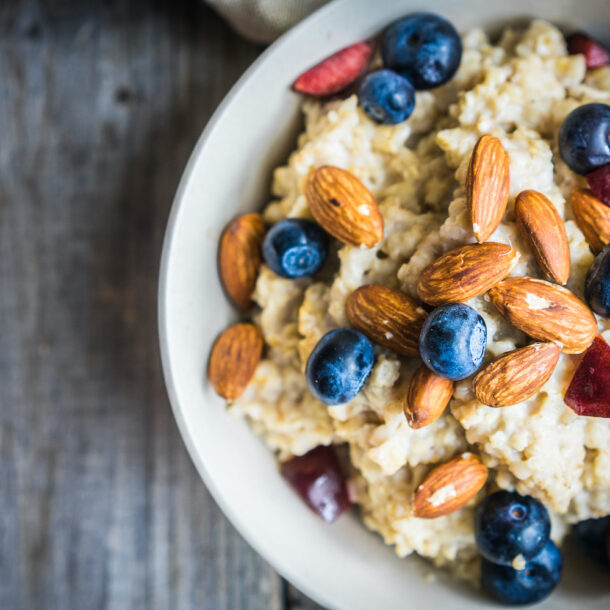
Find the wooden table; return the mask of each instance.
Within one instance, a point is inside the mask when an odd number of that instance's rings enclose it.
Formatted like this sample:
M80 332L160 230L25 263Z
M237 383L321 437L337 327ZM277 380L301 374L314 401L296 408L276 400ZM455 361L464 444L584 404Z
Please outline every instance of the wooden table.
M262 49L239 38L199 0L4 0L0 1L0 606L1 610L74 609L276 609L317 607L288 585L241 539L213 502L186 453L169 407L160 371L156 324L157 273L162 239L171 201L183 168L198 135L222 97Z

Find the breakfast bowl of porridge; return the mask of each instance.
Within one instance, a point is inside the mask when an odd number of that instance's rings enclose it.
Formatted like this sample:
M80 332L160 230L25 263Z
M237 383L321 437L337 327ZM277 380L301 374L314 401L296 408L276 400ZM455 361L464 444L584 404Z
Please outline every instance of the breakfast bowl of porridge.
M514 2L502 8L481 2L391 3L376 5L364 1L331 3L272 46L238 83L206 129L190 160L175 200L164 247L160 289L160 334L165 377L178 425L197 468L222 509L254 548L292 582L329 608L491 607L542 602L552 607L606 608L609 602L610 516L610 56L605 46L610 18L605 2Z

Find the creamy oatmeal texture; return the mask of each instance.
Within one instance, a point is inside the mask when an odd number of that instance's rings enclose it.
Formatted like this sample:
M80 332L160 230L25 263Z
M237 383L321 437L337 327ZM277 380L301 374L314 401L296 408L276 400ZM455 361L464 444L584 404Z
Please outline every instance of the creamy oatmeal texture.
M275 170L272 201L263 213L270 225L288 216L311 218L302 189L309 168L333 164L356 174L376 197L385 222L384 241L370 250L341 245L316 280L285 280L263 266L253 297L261 309L256 319L270 348L245 393L230 407L233 412L245 416L271 449L283 457L302 454L319 444L348 443L351 466L350 493L361 506L363 520L402 556L415 552L462 574L472 574L477 555L473 534L473 511L483 492L463 509L436 519L413 518L410 505L413 491L433 466L467 450L479 455L490 470L489 487L495 485L538 497L551 509L554 539L561 539L567 522L610 513L610 420L577 416L563 404L563 395L576 364L576 357L562 355L554 374L538 395L518 405L502 408L485 407L474 398L470 379L458 383L449 409L437 422L417 430L409 428L402 409L407 383L419 363L376 345L376 365L363 391L348 404L328 407L309 394L303 372L307 357L322 335L333 328L348 326L345 308L349 294L364 283L382 283L415 297L420 271L445 251L475 240L467 218L464 185L471 149L483 133L498 137L510 156L510 201L505 219L489 240L515 246L522 255L512 275L543 276L517 230L513 215L514 197L525 188L541 191L553 202L566 224L573 269L567 286L582 298L585 275L594 259L565 202L574 188L585 184L559 158L555 136L565 116L577 106L594 101L610 103L610 67L586 71L583 56L568 56L562 32L544 21L534 21L522 35L507 29L497 45L491 45L481 29L463 35L464 50L460 70L450 83L433 91L418 92L415 112L406 122L393 126L377 125L358 108L356 96L327 104L308 100L304 105L306 127L287 166ZM485 319L489 335L486 362L529 341L527 337L503 319L485 295L468 301ZM600 331L610 341L610 323L598 317Z

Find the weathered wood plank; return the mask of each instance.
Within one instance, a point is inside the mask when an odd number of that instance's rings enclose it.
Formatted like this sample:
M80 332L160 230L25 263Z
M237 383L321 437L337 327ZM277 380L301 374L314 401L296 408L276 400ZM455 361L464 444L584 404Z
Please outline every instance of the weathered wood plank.
M156 278L163 230L177 181L199 132L226 91L261 49L239 39L209 10L196 1L117 0L103 3L90 0L2 1L0 7L0 388L0 607L9 609L170 608L315 608L299 599L229 525L202 485L182 445L167 402L161 376L156 335Z

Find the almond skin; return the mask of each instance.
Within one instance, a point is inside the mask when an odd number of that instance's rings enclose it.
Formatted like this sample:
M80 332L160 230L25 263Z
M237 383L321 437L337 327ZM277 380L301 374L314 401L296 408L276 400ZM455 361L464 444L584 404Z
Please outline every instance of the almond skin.
M325 231L344 243L357 247L372 248L383 239L383 219L373 196L360 180L349 172L334 166L323 166L310 172L306 180L304 190L311 211L315 219Z
M224 330L216 341L212 349L209 361L208 372L209 379L218 394L228 400L234 400L242 394L253 376L261 358L263 346L263 337L260 328L250 323L239 323Z
M468 169L466 181L466 191L467 203L474 234L479 243L486 241L498 227L505 213L508 201L510 181L510 159L499 139L489 135L483 135L478 141L473 150Z
M434 422L442 415L454 392L454 385L453 381L437 376L423 364L417 370L411 380L404 406L404 411L408 424L414 429L422 428Z
M571 204L575 222L584 235L592 250L596 254L600 252L604 246L610 243L610 207L605 205L593 195L592 191L588 189L577 189L572 193L571 200Z
M413 499L413 516L421 518L434 518L449 514L461 508L471 500L485 484L488 474L488 470L478 457L470 453L464 453L433 469L415 491Z
M402 355L409 356L415 356L419 354L418 345L420 332L427 315L418 302L406 295L396 290L380 285L371 284L360 287L351 294L347 302L347 315L351 325L372 340Z
M539 340L561 343L563 352L570 354L581 353L590 345L597 333L597 322L586 304L567 289L543 280L526 277L515 277L504 280L488 292L494 305L511 324L531 337Z
M220 242L218 256L219 274L224 287L228 295L237 306L244 311L250 308L252 303L251 296L254 291L261 263L261 247L265 232L265 226L261 215L257 213L250 213L238 217L227 226L222 235Z
M557 210L551 201L542 193L532 190L527 190L520 193L516 200L515 210L517 225L521 233L540 266L549 279L562 285L568 281L570 273L570 255L569 244L565 226Z
M449 251L423 270L418 283L417 292L419 297L428 304L435 306L451 302L463 302L486 292L511 273L518 261L519 253L508 245L494 242L481 244L469 244Z
M534 343L523 348L511 351L497 358L476 375L473 381L473 389L478 400L484 404L494 407L504 407L519 403L535 395L550 378L555 368L561 353L561 347L554 343Z

